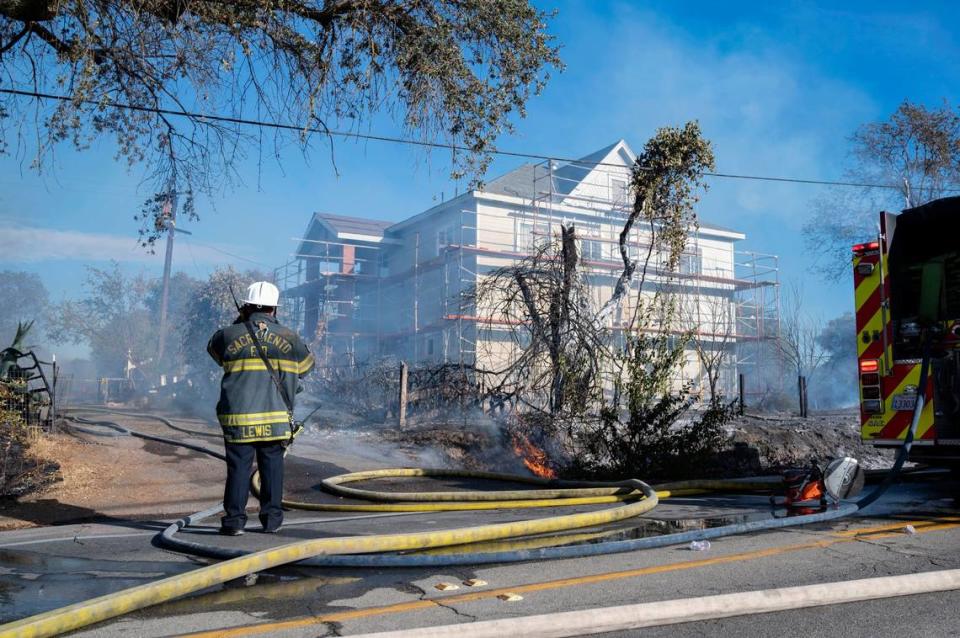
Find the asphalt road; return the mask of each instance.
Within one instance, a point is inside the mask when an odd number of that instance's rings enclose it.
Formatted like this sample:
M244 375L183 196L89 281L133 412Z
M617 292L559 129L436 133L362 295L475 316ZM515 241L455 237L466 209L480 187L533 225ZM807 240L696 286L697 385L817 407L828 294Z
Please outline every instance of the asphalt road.
M104 637L167 636L233 627L226 635L313 636L343 635L709 595L960 567L960 517L954 497L958 486L946 478L938 477L901 484L862 517L825 525L719 539L707 551L695 552L684 546L582 559L461 568L360 570L289 567L260 575L255 584L233 583L81 630L74 635ZM192 569L203 561L158 548L152 539L166 521L129 521L114 519L109 522L19 530L0 534L0 620L8 621ZM960 592L948 592L647 629L626 635L653 636L960 636ZM253 531L237 539L215 535L215 520L189 533L223 545L258 549L302 538L450 528L547 514L526 511L386 515L291 513L280 536L267 536ZM767 499L753 496L717 496L673 499L659 506L647 520L620 526L622 536L657 533L668 529L769 516ZM469 588L463 582L480 578L488 584ZM455 583L460 589L440 591L438 583ZM300 525L296 520L325 518L325 522ZM301 459L291 467L309 467L314 461ZM552 508L551 515L585 508ZM914 535L902 530L910 523L918 530ZM509 593L521 599L502 600ZM333 465L348 463L339 457Z

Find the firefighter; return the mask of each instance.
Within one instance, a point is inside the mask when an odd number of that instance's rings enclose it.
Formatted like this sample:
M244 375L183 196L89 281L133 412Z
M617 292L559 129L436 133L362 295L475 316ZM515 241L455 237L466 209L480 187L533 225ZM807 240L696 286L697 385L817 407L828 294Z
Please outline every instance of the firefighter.
M296 432L292 414L295 394L300 390L299 380L313 368L314 358L297 334L279 324L276 318L279 290L270 282L256 282L248 287L237 320L231 325L217 331L208 342L208 353L223 369L217 415L223 431L227 461L227 475L223 502L225 514L221 520L220 534L242 535L247 518L245 513L254 456L261 476L259 517L264 533L276 533L282 524L283 457Z

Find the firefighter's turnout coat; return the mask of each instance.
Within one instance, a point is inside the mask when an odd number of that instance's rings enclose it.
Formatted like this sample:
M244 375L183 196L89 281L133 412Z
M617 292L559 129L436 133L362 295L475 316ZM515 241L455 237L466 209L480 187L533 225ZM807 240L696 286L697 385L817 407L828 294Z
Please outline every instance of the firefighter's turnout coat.
M217 331L211 338L208 345L209 355L224 369L217 413L227 443L244 443L285 440L290 437L290 425L286 405L257 350L257 346L241 320L237 319L232 325ZM297 334L281 325L269 314L255 313L250 316L250 321L272 365L292 401L299 387L299 380L313 368L314 357Z

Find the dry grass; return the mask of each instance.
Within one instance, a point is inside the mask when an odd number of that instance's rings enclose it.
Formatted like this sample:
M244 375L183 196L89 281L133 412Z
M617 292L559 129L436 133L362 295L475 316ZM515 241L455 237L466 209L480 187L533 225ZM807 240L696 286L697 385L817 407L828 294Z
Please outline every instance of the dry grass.
M0 416L0 497L18 497L41 490L50 483L56 480L58 467L42 449L43 435L39 428L25 426L17 414L5 410Z
M27 454L38 462L53 462L59 466L59 479L58 490L81 491L94 487L102 477L102 468L97 462L91 459L89 454L90 444L80 441L75 438L61 434L49 434L38 437L31 445Z
M59 433L47 433L32 438L30 447L20 456L31 463L44 462L48 471L37 475L30 483L30 489L0 500L0 529L76 522L104 516L144 516L181 515L198 509L222 495L224 466L199 454L178 450L128 437L91 437L69 430ZM141 423L134 420L131 425L148 432L160 426L147 422Z

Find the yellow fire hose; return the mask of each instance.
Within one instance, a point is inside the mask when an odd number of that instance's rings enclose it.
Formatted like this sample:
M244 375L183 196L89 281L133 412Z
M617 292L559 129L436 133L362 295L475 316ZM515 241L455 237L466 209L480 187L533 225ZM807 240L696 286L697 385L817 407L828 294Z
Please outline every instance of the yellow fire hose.
M542 478L474 471L418 468L402 468L349 473L325 479L321 482L328 491L347 497L375 501L369 504L349 504L315 503L283 499L282 504L286 508L307 511L372 512L419 512L543 508L615 503L640 498L644 494L626 483L596 483L557 481ZM466 478L507 481L537 485L570 485L568 488L541 490L426 492L399 493L343 488L343 483L380 478L396 478L401 477ZM709 491L771 489L771 482L754 481L697 481L669 484L666 489L657 488L657 497L662 498L700 494ZM254 473L251 483L253 493L259 497L260 483L259 473Z
M592 527L615 522L645 514L655 508L660 497L716 490L770 489L770 481L692 481L667 485L670 489L657 492L638 479L608 484L567 483L513 475L452 470L392 469L342 475L325 481L329 488L356 497L385 501L393 498L393 493L344 488L341 484L374 478L399 477L449 477L490 479L541 485L565 484L591 486L553 489L473 492L398 493L409 502L400 504L382 503L363 505L302 503L285 501L286 506L299 509L333 511L391 511L400 506L405 511L427 511L562 506L612 502L629 499L642 499L637 502L605 510L505 523L427 532L299 541L197 569L190 572L103 596L0 626L0 638L53 636L169 600L254 573L319 555L358 554L439 548ZM462 502L447 500L455 495L475 500Z
M364 554L442 548L593 527L632 518L654 510L660 497L716 490L770 489L770 481L694 481L670 484L658 493L646 483L635 479L616 483L570 482L503 474L454 470L394 469L354 473L326 479L323 483L328 490L347 496L380 502L365 504L323 504L283 501L288 508L317 511L437 511L570 506L636 500L632 503L595 512L579 513L529 520L425 532L305 540L227 560L188 572L46 612L0 626L0 638L30 638L55 635L83 627L251 574L320 555ZM345 483L389 477L471 478L525 483L540 487L532 490L392 493L345 487ZM255 491L259 488L259 477L255 474L252 481ZM180 445L176 440L165 440L169 444ZM122 428L129 434L140 434Z
M634 480L616 484L611 490L624 490L643 500L602 511L572 514L539 519L427 532L340 538L328 538L299 541L197 569L192 571L64 607L0 626L0 638L31 638L56 635L137 610L254 573L321 554L346 554L388 552L434 548L555 532L595 526L628 519L651 511L658 503L657 494L648 485ZM500 474L501 480L515 481L526 478ZM562 504L564 499L554 496L547 499L553 504ZM499 507L509 507L510 500L501 503Z

